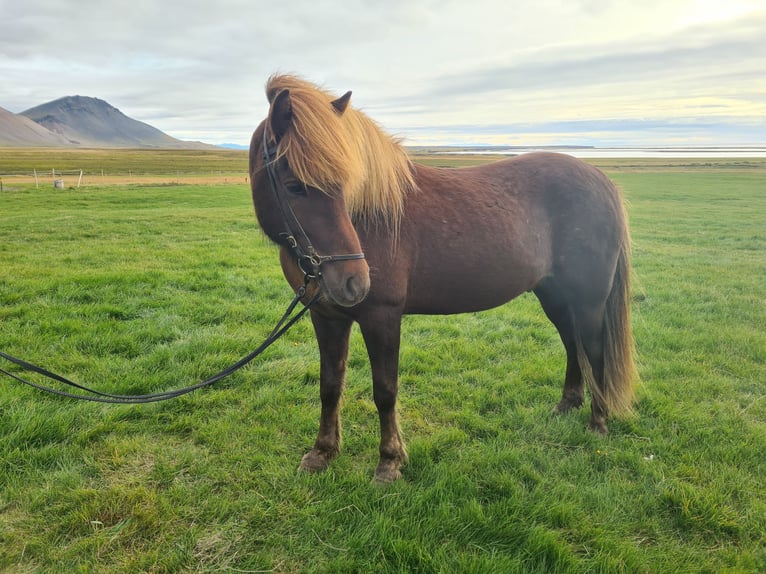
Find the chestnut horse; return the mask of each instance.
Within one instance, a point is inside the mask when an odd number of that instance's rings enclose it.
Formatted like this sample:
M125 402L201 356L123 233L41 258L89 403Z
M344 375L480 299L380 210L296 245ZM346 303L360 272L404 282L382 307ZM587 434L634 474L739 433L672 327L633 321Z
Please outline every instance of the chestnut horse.
M379 414L381 438L376 480L395 481L407 456L397 419L398 363L402 314L447 314L478 311L498 306L527 291L533 291L562 339L567 358L563 396L554 411L561 414L583 405L586 384L591 396L590 429L605 434L607 415L630 412L633 399L633 342L630 325L629 236L621 195L607 177L591 165L562 154L532 153L476 167L444 170L411 163L404 148L364 114L349 105L351 92L337 98L320 88L295 76L275 75L267 81L268 117L255 129L250 148L250 175L255 214L264 233L281 247L280 259L285 278L295 290L307 283L306 299L321 295L310 311L320 353L321 418L315 446L302 458L302 470L323 471L339 453L341 434L339 404L344 385L352 323L359 323L371 363L374 400Z

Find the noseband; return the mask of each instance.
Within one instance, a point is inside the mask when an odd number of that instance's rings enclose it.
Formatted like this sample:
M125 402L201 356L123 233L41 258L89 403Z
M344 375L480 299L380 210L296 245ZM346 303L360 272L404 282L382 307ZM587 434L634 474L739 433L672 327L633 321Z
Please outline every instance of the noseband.
M277 143L270 144L267 137L267 131L264 126L263 137L263 158L272 191L279 209L282 220L286 231L279 234L297 260L298 265L307 280L312 279L322 279L321 266L325 263L332 262L365 259L364 253L329 255L321 255L317 252L290 205L287 196L287 191L276 173L277 153Z

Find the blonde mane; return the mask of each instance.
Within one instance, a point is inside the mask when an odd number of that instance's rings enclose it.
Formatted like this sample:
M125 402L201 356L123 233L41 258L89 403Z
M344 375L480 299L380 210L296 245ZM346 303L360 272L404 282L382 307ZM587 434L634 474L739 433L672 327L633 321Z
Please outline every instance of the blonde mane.
M294 76L286 75L274 75L267 81L266 92L270 102L283 90L289 89L293 123L279 143L277 155L285 157L296 177L308 185L328 192L333 189L343 189L348 212L357 221L364 223L382 223L397 228L403 212L405 195L416 189L409 158L399 141L385 133L372 119L350 106L341 115L332 105L334 96L315 85Z

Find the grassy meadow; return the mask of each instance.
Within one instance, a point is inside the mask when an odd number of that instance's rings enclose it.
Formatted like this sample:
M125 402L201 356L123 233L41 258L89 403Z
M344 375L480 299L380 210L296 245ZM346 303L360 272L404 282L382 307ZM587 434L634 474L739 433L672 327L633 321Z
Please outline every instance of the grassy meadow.
M34 173L38 172L38 187L52 187L53 171L64 180L65 188L76 187L78 183L83 187L113 185L159 183L216 184L247 183L248 165L248 151L223 149L213 150L96 149L56 148L43 149L27 148L0 148L0 178L8 188L25 187L35 183ZM81 169L83 174L81 182L78 174Z
M319 416L318 357L309 320L305 320L248 367L215 386L168 402L145 405L97 405L48 396L0 375L0 572L166 573L227 572L604 572L764 572L766 563L766 160L594 160L622 187L627 198L634 245L634 323L641 377L635 417L611 421L609 437L587 432L588 409L557 418L549 413L561 394L565 361L562 344L532 295L492 311L445 317L407 317L402 328L400 415L411 459L400 482L383 488L372 481L379 435L365 350L358 330L353 334L344 412L344 451L326 474L297 473L298 462L314 441ZM259 234L245 184L168 185L161 181L60 190L14 181L0 196L0 350L41 364L85 384L118 393L143 393L184 386L217 372L257 346L292 297L278 267L276 250ZM0 154L0 173L13 173L12 158ZM166 159L165 172L184 171L182 160Z

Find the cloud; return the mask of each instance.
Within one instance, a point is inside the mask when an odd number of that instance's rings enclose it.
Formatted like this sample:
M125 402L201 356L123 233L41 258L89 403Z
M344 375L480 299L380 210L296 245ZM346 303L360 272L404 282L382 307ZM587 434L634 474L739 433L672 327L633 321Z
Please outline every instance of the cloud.
M440 141L449 140L458 145L511 145L526 146L549 145L611 146L682 145L719 146L721 141L726 141L730 145L750 145L763 144L763 135L766 131L766 120L745 121L740 118L725 117L713 119L679 120L626 119L620 120L585 120L479 125L446 125L413 129L408 133L410 145L439 145Z
M214 2L126 0L0 0L0 65L5 80L0 85L0 105L16 112L65 95L88 95L107 100L127 114L183 139L244 142L267 111L262 85L274 71L296 72L339 93L353 89L353 102L391 130L405 134L441 133L444 126L469 130L487 126L550 121L695 118L702 115L735 118L765 116L766 11L750 0L649 0L645 3L545 0L532 2L431 0L364 1L353 5L335 0L221 0Z
M725 34L718 35L710 34L715 27L707 26L687 31L682 37L674 34L649 42L642 42L563 46L541 50L521 60L444 75L435 79L420 97L435 99L447 97L455 99L493 96L497 93L510 93L573 90L585 87L598 86L602 89L620 85L641 86L655 90L660 86L676 85L679 90L694 92L702 89L712 92L719 92L721 87L717 80L724 76L730 80L736 80L748 91L746 82L758 81L760 72L766 74L766 44L763 40L766 29L766 11L756 19L746 19L728 28Z
M531 130L519 123L533 121L544 127L555 121L567 121L566 127L573 135L583 133L577 126L609 123L622 141L631 134L645 140L648 133L664 142L671 133L674 141L682 139L684 130L688 130L689 138L735 142L766 142L764 126L766 83L766 17L764 12L732 23L725 28L715 25L698 25L685 30L685 34L671 33L643 42L634 40L604 44L584 44L544 48L514 62L494 62L487 66L443 75L434 79L424 91L394 100L380 110L396 128L412 138L423 137L429 126L441 125L453 134L480 133L482 127L493 126L499 130L506 126L509 139L520 133L550 133L560 137L563 132ZM628 132L629 120L641 121L640 132ZM647 118L662 122L667 129L654 128ZM597 119L595 122L579 121L583 118Z

